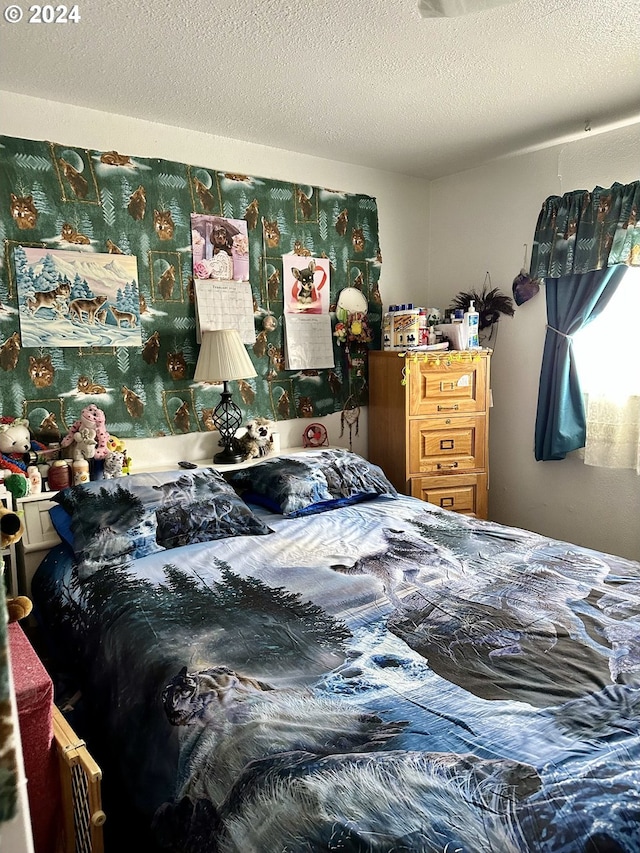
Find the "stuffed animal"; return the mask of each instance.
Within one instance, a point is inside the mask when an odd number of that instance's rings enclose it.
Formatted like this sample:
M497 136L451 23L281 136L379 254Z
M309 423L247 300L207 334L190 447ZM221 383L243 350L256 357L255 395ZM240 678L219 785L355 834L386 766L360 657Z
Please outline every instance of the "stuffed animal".
M4 478L4 484L6 488L13 496L16 499L24 497L30 493L30 481L26 476L21 473L19 474L11 474Z
M0 468L8 470L15 474L21 474L26 476L26 464L21 457L30 450L32 446L28 420L16 418L15 419L3 418L0 424Z
M106 420L104 412L94 404L90 404L83 409L79 419L75 421L68 433L61 441L61 447L68 447L74 445L74 458L83 458L87 459L94 458L99 460L105 458L108 452L108 444L109 434L106 429ZM79 434L79 438L74 437Z
M266 418L258 417L246 423L246 433L241 436L238 441L241 452L244 460L266 456L273 448L273 423Z
M94 458L97 446L96 434L96 430L86 427L82 427L73 435L72 452L72 456L74 460L82 459L87 460Z
M10 623L18 621L27 617L31 612L33 605L31 600L26 596L19 596L7 599L8 622Z
M19 515L13 511L5 508L0 503L0 547L5 548L18 542L21 538L24 532L24 525ZM25 596L19 596L7 599L8 622L13 622L24 618L31 612L32 606L31 600Z
M124 471L123 470L125 463L125 454L121 451L109 451L104 460L104 466L103 471L104 479L108 479L117 478L123 476Z
M0 547L5 548L18 542L22 536L24 531L24 525L19 515L13 511L6 508L0 503Z
M107 444L108 451L113 452L119 451L124 453L125 449L125 445L123 441L110 433Z

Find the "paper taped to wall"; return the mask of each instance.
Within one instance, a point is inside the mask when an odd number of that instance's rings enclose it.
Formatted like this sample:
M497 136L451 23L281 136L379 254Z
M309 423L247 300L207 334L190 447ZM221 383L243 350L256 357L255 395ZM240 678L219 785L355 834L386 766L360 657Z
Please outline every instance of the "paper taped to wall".
M196 279L194 283L196 312L197 343L201 341L201 332L225 329L235 329L239 332L243 343L249 345L254 344L256 340L251 287L249 282L205 280Z

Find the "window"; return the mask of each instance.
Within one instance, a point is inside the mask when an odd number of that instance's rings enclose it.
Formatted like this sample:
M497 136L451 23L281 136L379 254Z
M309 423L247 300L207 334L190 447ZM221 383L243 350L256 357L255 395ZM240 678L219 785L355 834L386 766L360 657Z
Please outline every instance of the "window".
M587 424L587 438L584 451L585 464L615 468L633 468L640 474L640 347L637 328L640 321L640 268L629 267L609 303L599 317L573 336L573 347L586 406Z

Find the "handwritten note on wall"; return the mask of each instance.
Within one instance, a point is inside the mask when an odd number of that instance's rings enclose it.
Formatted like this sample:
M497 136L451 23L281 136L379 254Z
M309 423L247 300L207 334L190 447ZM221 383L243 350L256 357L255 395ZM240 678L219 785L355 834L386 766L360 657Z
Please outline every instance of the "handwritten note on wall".
M334 367L334 357L331 328L331 317L327 314L284 314L285 328L285 368L291 370Z
M237 329L244 344L249 345L255 343L256 338L253 309L253 300L250 283L233 281L199 280L195 279L195 295L198 343L202 332L223 329Z

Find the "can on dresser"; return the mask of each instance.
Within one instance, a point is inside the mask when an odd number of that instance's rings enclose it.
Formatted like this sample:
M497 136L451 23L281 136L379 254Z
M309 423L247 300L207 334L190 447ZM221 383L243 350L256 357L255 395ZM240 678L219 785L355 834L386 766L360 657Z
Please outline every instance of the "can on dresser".
M67 460L55 460L49 468L47 479L49 490L56 491L64 489L71 485L71 469Z

